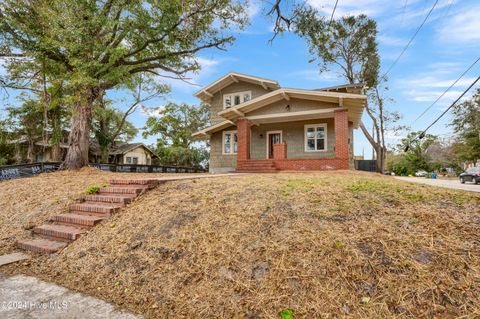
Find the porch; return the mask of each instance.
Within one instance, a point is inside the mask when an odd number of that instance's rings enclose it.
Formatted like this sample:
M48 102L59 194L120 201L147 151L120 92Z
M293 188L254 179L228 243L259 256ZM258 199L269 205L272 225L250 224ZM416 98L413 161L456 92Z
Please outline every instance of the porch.
M296 118L289 121L278 117L267 121L261 121L250 118L239 118L236 123L237 129L237 139L236 172L273 172L283 170L323 170L348 169L350 165L350 150L352 123L349 123L347 110L343 108L337 108L328 113L323 113L323 116L312 119L311 114L308 120L300 121Z

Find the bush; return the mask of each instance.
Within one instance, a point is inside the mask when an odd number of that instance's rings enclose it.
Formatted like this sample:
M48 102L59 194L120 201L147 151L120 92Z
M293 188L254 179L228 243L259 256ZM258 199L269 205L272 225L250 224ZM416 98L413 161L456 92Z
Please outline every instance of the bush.
M87 187L85 191L86 194L90 194L89 195L98 193L99 189L100 191L101 186L95 185L91 185Z

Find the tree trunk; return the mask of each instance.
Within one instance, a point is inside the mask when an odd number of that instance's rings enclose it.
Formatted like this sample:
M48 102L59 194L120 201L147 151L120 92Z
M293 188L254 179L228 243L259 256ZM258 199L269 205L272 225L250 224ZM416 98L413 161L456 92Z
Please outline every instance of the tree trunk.
M59 162L63 159L62 158L61 154L62 155L60 146L60 142L58 141L56 141L52 146L52 161L55 162Z
M362 131L369 142L372 146L375 151L376 155L376 170L377 172L382 174L384 173L385 155L385 150L379 142L375 141L371 134L368 131L365 126L362 120L359 125Z
M84 166L87 166L89 162L88 158L89 152L89 139L92 117L93 102L96 97L93 89L83 91L84 95L81 101L77 102L74 109L71 120L71 129L68 140L68 150L64 161L61 166L62 169L78 169Z
M35 153L34 146L35 144L34 140L30 140L28 141L27 154L27 163L34 163L35 161Z
M101 163L109 163L109 146L100 146L101 150Z

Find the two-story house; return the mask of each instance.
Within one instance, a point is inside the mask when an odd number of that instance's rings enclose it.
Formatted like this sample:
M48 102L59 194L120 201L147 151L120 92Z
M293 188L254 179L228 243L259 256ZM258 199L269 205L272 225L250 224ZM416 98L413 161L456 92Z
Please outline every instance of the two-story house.
M312 170L345 169L353 167L353 130L358 128L367 99L362 93L362 85L346 85L314 90L282 88L277 81L238 73L230 73L198 91L195 96L210 105L211 125L193 135L199 138L206 138L210 140L211 150L209 166L211 172L242 171Z

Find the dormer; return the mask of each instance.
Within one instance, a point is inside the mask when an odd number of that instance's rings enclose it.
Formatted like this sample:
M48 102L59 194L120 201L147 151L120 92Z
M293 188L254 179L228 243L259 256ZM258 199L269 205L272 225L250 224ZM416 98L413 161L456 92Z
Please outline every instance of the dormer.
M235 72L230 72L224 76L195 93L195 96L202 100L202 102L210 104L210 119L213 125L214 124L224 120L217 114L222 111L234 107L280 88L280 87L277 81L254 76L247 75Z

